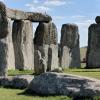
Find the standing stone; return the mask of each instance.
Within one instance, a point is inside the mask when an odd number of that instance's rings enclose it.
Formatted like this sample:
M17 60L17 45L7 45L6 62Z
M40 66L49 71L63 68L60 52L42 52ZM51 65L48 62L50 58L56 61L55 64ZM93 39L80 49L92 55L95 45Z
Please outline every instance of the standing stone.
M36 30L34 40L34 46L35 44L34 48L35 52L34 50L34 57L36 57L34 60L34 64L35 72L36 74L40 74L44 72L53 70L57 68L58 68L58 51L57 36L57 31L56 27L54 23L50 22L51 23L39 23L39 24Z
M0 76L6 76L7 74L7 53L8 47L5 41L5 39L0 39Z
M97 24L94 24L90 25L88 33L88 43L87 56L87 68L100 68L100 24L98 23L99 21L100 19L99 19L95 22L97 22ZM100 18L99 16L98 19L99 18Z
M8 26L7 32L8 30L8 35L5 37L1 39L0 40L0 76L1 76L5 75L3 76L7 75L7 69L15 69L15 62L14 53L12 41L12 24L10 19L7 19L8 23L7 26L8 24L7 28Z
M60 42L61 52L60 57L61 55L60 60L60 64L62 68L72 68L70 67L74 68L72 67L76 68L74 67L80 67L80 54L79 43L79 39L78 26L74 24L65 24L62 26L61 33L61 38Z
M6 12L6 7L1 1L0 4L0 39L4 38L5 37L6 37L9 32L8 31L8 24Z
M10 70L14 70L15 68L15 60L14 49L12 39L12 23L11 19L8 19L8 32L9 32L6 38L5 39L8 49L7 50L7 68Z
M15 63L16 69L23 70L27 70L34 69L33 60L34 62L33 55L33 36L32 23L30 21L24 20L16 20L15 22L14 20L13 27L13 31L12 38L13 36L13 41L15 56Z

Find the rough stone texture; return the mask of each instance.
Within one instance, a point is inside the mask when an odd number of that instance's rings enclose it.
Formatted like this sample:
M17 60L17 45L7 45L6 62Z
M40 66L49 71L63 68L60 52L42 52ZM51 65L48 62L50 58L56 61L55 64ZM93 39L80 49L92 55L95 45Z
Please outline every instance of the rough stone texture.
M6 38L5 39L8 49L7 50L7 67L10 71L11 70L13 69L14 71L15 67L15 57L13 44L12 39L12 22L9 18L8 21L8 34Z
M4 38L0 39L0 76L5 75L7 75L7 71L6 73L7 69L15 69L15 64L14 51L12 41L12 24L10 19L7 19L8 24L7 28L8 26L8 35Z
M89 28L88 39L88 43L87 56L87 68L96 68L96 67L100 68L100 24L92 24Z
M35 44L34 49L35 51L34 56L35 57L36 57L34 60L35 73L38 74L48 71L55 70L53 69L58 68L58 52L57 37L57 31L56 27L54 23L50 22L51 23L39 23L39 24L36 30L34 40L34 46Z
M100 16L98 16L95 18L95 21L98 25L100 22Z
M34 77L33 75L20 75L16 76L10 76L4 77L0 77L0 86L14 88L23 89L27 88Z
M8 24L6 12L6 7L1 1L0 3L0 39L6 37L8 33Z
M100 96L100 80L89 79L82 77L75 76L69 75L58 73L52 73L54 72L50 73L51 72L47 73L44 73L40 75L35 77L31 82L27 90L27 91L31 91L31 95L33 93L34 96L34 93L41 95L63 95L75 97L76 96L84 96L82 97L89 96L87 97L91 96L90 97L96 96Z
M11 85L12 88L24 89L27 88L34 77L35 76L29 75L20 75L22 76L18 75L20 76L16 76L12 78Z
M35 65L34 69L36 74L40 74L46 72L46 65L45 56L44 58L42 54L41 56L41 51L37 50L35 50L34 53L34 58L35 56L34 63L34 67ZM42 48L42 47L41 46L41 48ZM43 50L43 52L44 52L44 51Z
M34 12L26 12L18 10L17 10L6 8L7 14L7 16L13 20L29 20L33 22L48 22L52 20L51 16L50 16L46 14Z
M6 76L7 74L7 55L8 47L4 39L1 39L0 42L0 76Z
M33 35L32 24L30 21L21 20L23 21L18 20L20 21L14 21L13 26L13 36L12 34L14 47L15 55L15 63L16 69L24 70L29 69L27 70L31 69L35 69L34 68L33 60L34 61L33 57L34 59L33 54L33 48L34 50L33 43L33 37L32 39Z
M61 33L61 38L60 45L61 49L60 53L61 51L60 58L60 65L63 69L64 68L70 67L68 68L73 67L80 67L80 54L79 43L79 39L78 26L74 24L65 24L62 26Z

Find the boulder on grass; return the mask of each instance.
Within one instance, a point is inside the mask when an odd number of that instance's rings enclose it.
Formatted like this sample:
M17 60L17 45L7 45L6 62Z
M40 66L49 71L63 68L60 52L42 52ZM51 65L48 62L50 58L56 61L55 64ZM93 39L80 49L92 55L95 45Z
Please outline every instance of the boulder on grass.
M44 73L40 75L35 77L31 82L27 90L25 91L28 91L34 94L35 92L35 94L47 96L48 95L63 95L75 97L76 96L91 96L89 97L94 96L100 96L100 80L95 80L87 78L69 75L64 74L60 73L48 72L49 73Z

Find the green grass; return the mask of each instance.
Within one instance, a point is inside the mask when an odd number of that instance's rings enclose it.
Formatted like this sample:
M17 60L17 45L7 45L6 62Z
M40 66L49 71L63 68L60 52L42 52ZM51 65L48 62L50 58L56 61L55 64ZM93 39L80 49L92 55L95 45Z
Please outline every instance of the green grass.
M64 69L64 71L65 73L77 75L89 77L93 78L100 79L100 69Z
M21 71L17 70L8 70L8 74L9 76L22 75L31 75L35 72L32 70L25 70Z
M72 100L72 99L66 96L54 96L44 97L34 96L30 96L22 94L20 93L23 93L24 90L14 89L10 89L0 88L0 100Z
M73 100L73 99L66 96L52 96L46 97L34 96L22 94L24 91L25 90L14 89L10 89L0 88L0 100ZM64 69L64 72L70 74L78 75L85 76L89 77L94 78L100 79L100 69ZM12 76L17 75L24 75L22 74L26 75L30 75L34 73L34 71L32 70L18 71L20 70L9 70L8 73L8 75ZM93 100L100 100L100 97L94 97L94 99ZM90 100L92 99L82 99L85 100Z
M89 77L94 78L100 79L100 69L64 69L64 72L70 74L78 75L85 76ZM9 70L8 73L9 76L22 75L31 75L35 72L32 70L27 70L23 71L15 70Z

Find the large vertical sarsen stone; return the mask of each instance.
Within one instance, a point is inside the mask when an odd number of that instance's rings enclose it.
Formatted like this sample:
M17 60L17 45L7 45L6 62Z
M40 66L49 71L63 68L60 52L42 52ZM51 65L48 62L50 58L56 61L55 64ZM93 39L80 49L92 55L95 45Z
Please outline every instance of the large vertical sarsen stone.
M69 68L72 67L72 68L76 67L80 67L80 56L79 41L79 37L78 26L74 24L65 24L62 26L61 33L61 37L60 44L61 50L60 59L60 63L61 67L65 68Z
M100 68L100 23L99 25L100 21L100 17L98 16L96 19L97 24L94 24L90 25L89 29L88 30L88 42L87 57L87 68Z
M0 3L0 39L6 37L7 36L9 32L8 31L8 23L6 11L6 8L5 3L4 5L1 1Z
M7 36L1 39L0 40L0 76L7 75L7 70L10 69L15 69L15 59L13 46L12 39L12 24L11 19L7 19L7 21L8 25L7 23L8 30L7 28L8 33Z
M44 72L53 70L57 68L58 68L58 51L57 36L57 30L55 24L51 22L49 23L41 23L43 22L39 23L39 24L36 30L34 40L34 64L35 72L36 74L40 74Z
M24 20L16 20L15 22L14 20L13 27L13 36L12 34L13 38L13 42L15 55L15 63L16 69L25 70L33 69L34 67L33 60L34 62L33 57L33 48L34 50L33 45L33 30L32 23L30 21Z

